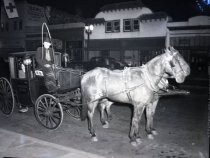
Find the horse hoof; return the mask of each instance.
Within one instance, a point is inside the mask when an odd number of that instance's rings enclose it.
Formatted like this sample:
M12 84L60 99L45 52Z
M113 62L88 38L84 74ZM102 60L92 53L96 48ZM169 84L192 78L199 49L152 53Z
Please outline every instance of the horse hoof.
M133 147L138 147L139 144L135 141L132 141L130 142Z
M155 137L151 134L148 134L147 138L148 136L148 139L153 140L154 138Z
M155 130L154 130L150 132L154 135L158 135L158 132Z
M95 136L91 138L91 141L94 142L98 142L98 138Z
M139 146L142 142L140 138L137 138L136 141Z
M106 121L104 125L101 127L105 128L109 128L109 123Z

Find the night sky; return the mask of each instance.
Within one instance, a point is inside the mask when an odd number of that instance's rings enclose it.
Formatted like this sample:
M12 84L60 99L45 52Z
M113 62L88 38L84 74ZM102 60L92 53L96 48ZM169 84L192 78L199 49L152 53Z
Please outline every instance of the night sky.
M170 15L174 20L175 21L182 20L186 20L190 17L203 14L206 15L210 15L210 5L208 5L208 11L206 10L202 12L200 8L198 6L198 1L202 2L202 0L142 0L146 7L150 8L152 11L156 12L160 11L164 11ZM63 10L72 14L77 14L85 18L94 18L97 13L99 12L101 7L107 4L129 1L130 0L29 0L27 1L41 5L49 5L61 10Z

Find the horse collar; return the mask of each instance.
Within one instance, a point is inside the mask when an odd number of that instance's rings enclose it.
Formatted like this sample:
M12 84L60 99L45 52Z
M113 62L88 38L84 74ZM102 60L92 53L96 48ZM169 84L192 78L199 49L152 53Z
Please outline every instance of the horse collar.
M148 88L154 92L157 92L159 89L155 82L154 82L152 78L151 80L151 75L150 74L152 73L150 73L147 65L144 65L142 71L143 71L143 75L144 81L146 86L148 86Z

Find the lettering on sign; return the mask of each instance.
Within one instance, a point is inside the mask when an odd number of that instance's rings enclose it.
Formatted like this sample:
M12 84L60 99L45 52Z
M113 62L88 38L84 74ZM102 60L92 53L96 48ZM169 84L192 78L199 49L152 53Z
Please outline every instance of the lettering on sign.
M34 21L38 21L45 20L44 12L44 8L34 5L32 5L28 4L28 9L27 10L28 16L28 20Z

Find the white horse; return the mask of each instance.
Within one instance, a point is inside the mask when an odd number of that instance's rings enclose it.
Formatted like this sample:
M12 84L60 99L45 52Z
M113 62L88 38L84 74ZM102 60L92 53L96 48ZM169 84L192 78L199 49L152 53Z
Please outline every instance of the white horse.
M139 145L141 143L139 127L139 123L143 112L146 107L146 116L147 120L146 129L149 138L153 139L153 135L157 134L153 126L153 118L157 104L159 100L158 92L161 88L161 82L167 82L167 77L174 77L177 83L183 83L185 79L190 73L190 68L178 51L172 48L170 50L166 49L164 54L157 56L151 60L145 65L141 67L128 68L124 70L120 71L121 70L114 71L104 68L96 68L88 72L82 77L81 82L81 87L83 103L83 113L82 111L83 120L87 115L88 121L88 126L91 136L93 142L98 140L94 129L93 122L93 117L95 109L99 103L100 107L101 115L101 121L104 127L108 127L108 121L110 121L111 116L110 111L110 107L113 102L119 102L132 104L134 106L134 110L129 137L132 145L135 146ZM104 112L106 108L108 116L108 120L106 122L104 118Z

